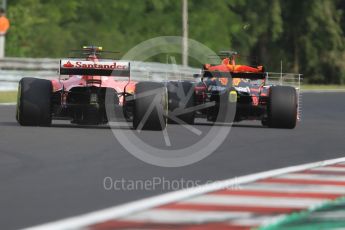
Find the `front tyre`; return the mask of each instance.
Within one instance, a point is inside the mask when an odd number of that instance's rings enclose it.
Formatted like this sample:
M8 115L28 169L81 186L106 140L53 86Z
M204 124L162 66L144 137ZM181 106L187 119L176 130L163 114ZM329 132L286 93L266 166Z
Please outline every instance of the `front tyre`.
M140 82L136 84L136 87L134 97L133 122L133 129L150 130L165 130L167 123L168 99L167 89L162 83L154 82Z
M268 119L266 123L268 127L275 128L280 128L291 129L295 128L297 121L297 96L296 89L292 87L286 86L272 86L270 89L270 94L268 106Z
M30 78L22 78L19 83L18 90L17 103L16 114L16 118L19 124L25 126L50 126L52 121L51 106L52 86L51 81L42 79Z

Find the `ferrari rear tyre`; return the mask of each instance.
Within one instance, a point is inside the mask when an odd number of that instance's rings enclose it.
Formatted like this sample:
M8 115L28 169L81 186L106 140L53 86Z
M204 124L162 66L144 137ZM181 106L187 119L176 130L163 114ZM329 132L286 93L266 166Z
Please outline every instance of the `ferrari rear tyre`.
M168 105L169 110L168 115L169 115L168 122L174 124L179 123L179 120L187 124L194 124L195 111L188 111L188 109L192 109L194 106L194 84L190 82L186 81L180 81L178 82L169 82L167 85L168 92L169 106ZM181 115L174 115L174 112L178 113L181 112ZM178 119L170 119L174 117Z
M150 130L165 130L167 123L168 99L167 89L162 83L154 82L140 82L136 84L136 87L134 97L133 122L133 129Z
M295 128L297 121L297 96L296 89L292 87L286 86L272 86L270 89L270 96L268 106L268 118L267 123L268 127L275 128L282 128L291 129Z
M22 78L19 83L17 101L16 118L20 125L27 126L47 126L51 125L52 118L51 109L52 83L48 80L32 78Z

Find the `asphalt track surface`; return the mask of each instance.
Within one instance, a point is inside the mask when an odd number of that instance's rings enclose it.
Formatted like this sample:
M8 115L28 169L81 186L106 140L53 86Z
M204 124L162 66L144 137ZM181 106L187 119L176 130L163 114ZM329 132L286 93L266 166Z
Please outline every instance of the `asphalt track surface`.
M233 127L225 142L210 156L199 162L188 166L177 168L166 168L150 165L139 160L127 152L114 137L110 129L106 127L81 127L70 125L66 123L47 128L37 127L19 127L14 118L15 106L0 106L0 229L14 229L26 227L80 214L167 192L168 190L162 186L157 186L155 190L116 191L103 189L103 181L105 177L130 180L151 180L155 177L163 177L169 181L184 179L205 182L209 180L215 181L282 167L340 157L345 156L345 93L304 93L303 98L303 110L302 121L295 130L287 130L263 128L254 122L243 122ZM179 126L171 125L169 130L178 132Z

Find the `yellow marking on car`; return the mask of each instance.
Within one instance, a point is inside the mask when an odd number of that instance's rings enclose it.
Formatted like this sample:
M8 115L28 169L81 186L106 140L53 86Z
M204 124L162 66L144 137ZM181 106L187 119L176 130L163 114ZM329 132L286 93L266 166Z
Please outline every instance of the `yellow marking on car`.
M233 103L237 102L237 92L235 90L231 90L233 91L230 91L229 96L229 102Z

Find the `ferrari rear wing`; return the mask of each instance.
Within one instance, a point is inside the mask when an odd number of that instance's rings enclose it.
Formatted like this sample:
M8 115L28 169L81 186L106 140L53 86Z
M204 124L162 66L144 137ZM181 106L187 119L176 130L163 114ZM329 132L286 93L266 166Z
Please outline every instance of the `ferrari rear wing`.
M227 72L213 71L209 71L207 70L202 73L202 77L215 78L236 78L255 79L265 79L267 75L267 73L265 72Z
M130 62L110 60L90 61L74 59L61 59L60 62L60 67L59 69L60 75L79 75L102 76L113 76L126 77L130 77Z

